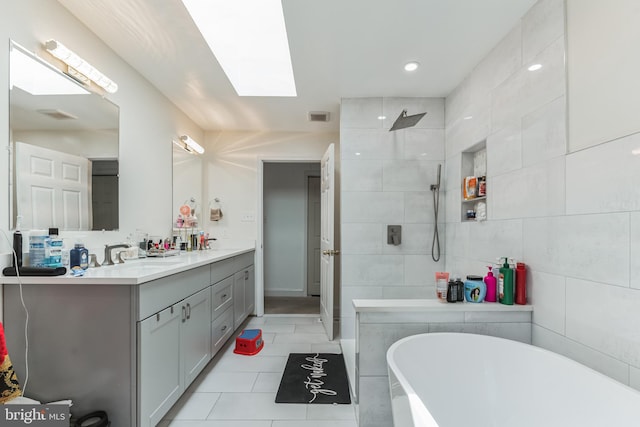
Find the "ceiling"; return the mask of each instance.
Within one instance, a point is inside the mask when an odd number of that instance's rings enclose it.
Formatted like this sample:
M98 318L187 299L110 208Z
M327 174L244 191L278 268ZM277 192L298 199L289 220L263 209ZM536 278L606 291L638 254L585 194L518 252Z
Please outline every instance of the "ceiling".
M339 106L341 98L389 96L410 97L446 97L515 24L536 1L528 0L282 0L298 97L238 97L180 0L57 0L63 5L204 130L300 131L326 132L339 130ZM329 111L332 119L327 123L308 122L308 111ZM411 60L420 62L421 67L414 73L405 72L402 65Z

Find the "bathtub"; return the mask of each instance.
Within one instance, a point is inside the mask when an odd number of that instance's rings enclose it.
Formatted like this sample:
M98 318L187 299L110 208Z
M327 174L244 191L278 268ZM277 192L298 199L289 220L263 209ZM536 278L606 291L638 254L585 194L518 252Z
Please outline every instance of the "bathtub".
M635 390L561 355L530 345L491 336L456 333L432 333L412 336L399 340L388 349L387 358L394 427L418 426L423 427L567 427L640 426L640 393Z

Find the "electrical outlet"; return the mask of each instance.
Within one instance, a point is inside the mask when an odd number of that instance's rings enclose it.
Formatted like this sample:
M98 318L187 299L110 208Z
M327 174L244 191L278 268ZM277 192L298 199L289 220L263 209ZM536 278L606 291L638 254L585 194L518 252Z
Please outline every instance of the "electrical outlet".
M252 212L244 212L241 216L241 222L255 222L255 214Z

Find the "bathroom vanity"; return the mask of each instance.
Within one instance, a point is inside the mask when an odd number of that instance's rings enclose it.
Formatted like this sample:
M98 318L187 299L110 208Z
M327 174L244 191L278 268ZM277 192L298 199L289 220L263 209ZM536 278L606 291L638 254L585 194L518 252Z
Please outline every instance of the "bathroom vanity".
M217 250L184 253L178 256L127 261L125 264L89 269L84 277L22 277L22 291L29 314L28 334L29 374L25 395L44 402L65 399L73 400L72 412L76 417L100 409L107 412L113 426L124 427L152 427L157 424L212 358L254 310L255 299L254 268L254 247L235 250ZM25 386L25 316L20 297L20 290L16 277L2 277L4 292L3 306L6 341L18 379Z
M497 303L463 303L447 304L434 299L412 300L357 299L352 301L356 312L355 356L345 354L345 360L355 360L354 366L348 366L350 381L356 402L358 423L359 427L387 427L393 425L386 356L388 348L399 339L418 334L441 332L460 332L495 336L531 344L531 332L532 305L504 305ZM462 369L462 366L443 366L442 369Z

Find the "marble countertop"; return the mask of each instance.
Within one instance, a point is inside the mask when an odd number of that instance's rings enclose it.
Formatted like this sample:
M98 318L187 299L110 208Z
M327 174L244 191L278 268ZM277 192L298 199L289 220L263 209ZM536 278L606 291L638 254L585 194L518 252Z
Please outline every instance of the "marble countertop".
M203 251L183 252L178 255L165 257L152 257L128 260L123 264L90 268L86 271L84 276L76 277L72 276L68 273L63 276L24 276L20 278L23 284L67 284L90 285L137 285L222 260L255 250L253 246L234 249L214 249ZM0 276L0 284L18 284L20 280L16 277Z
M399 311L403 312L420 311L459 311L463 312L468 311L491 311L498 312L521 311L533 311L532 305L506 305L498 303L485 302L481 303L471 303L467 302L453 303L442 302L436 299L353 299L353 306L356 312L392 312Z

